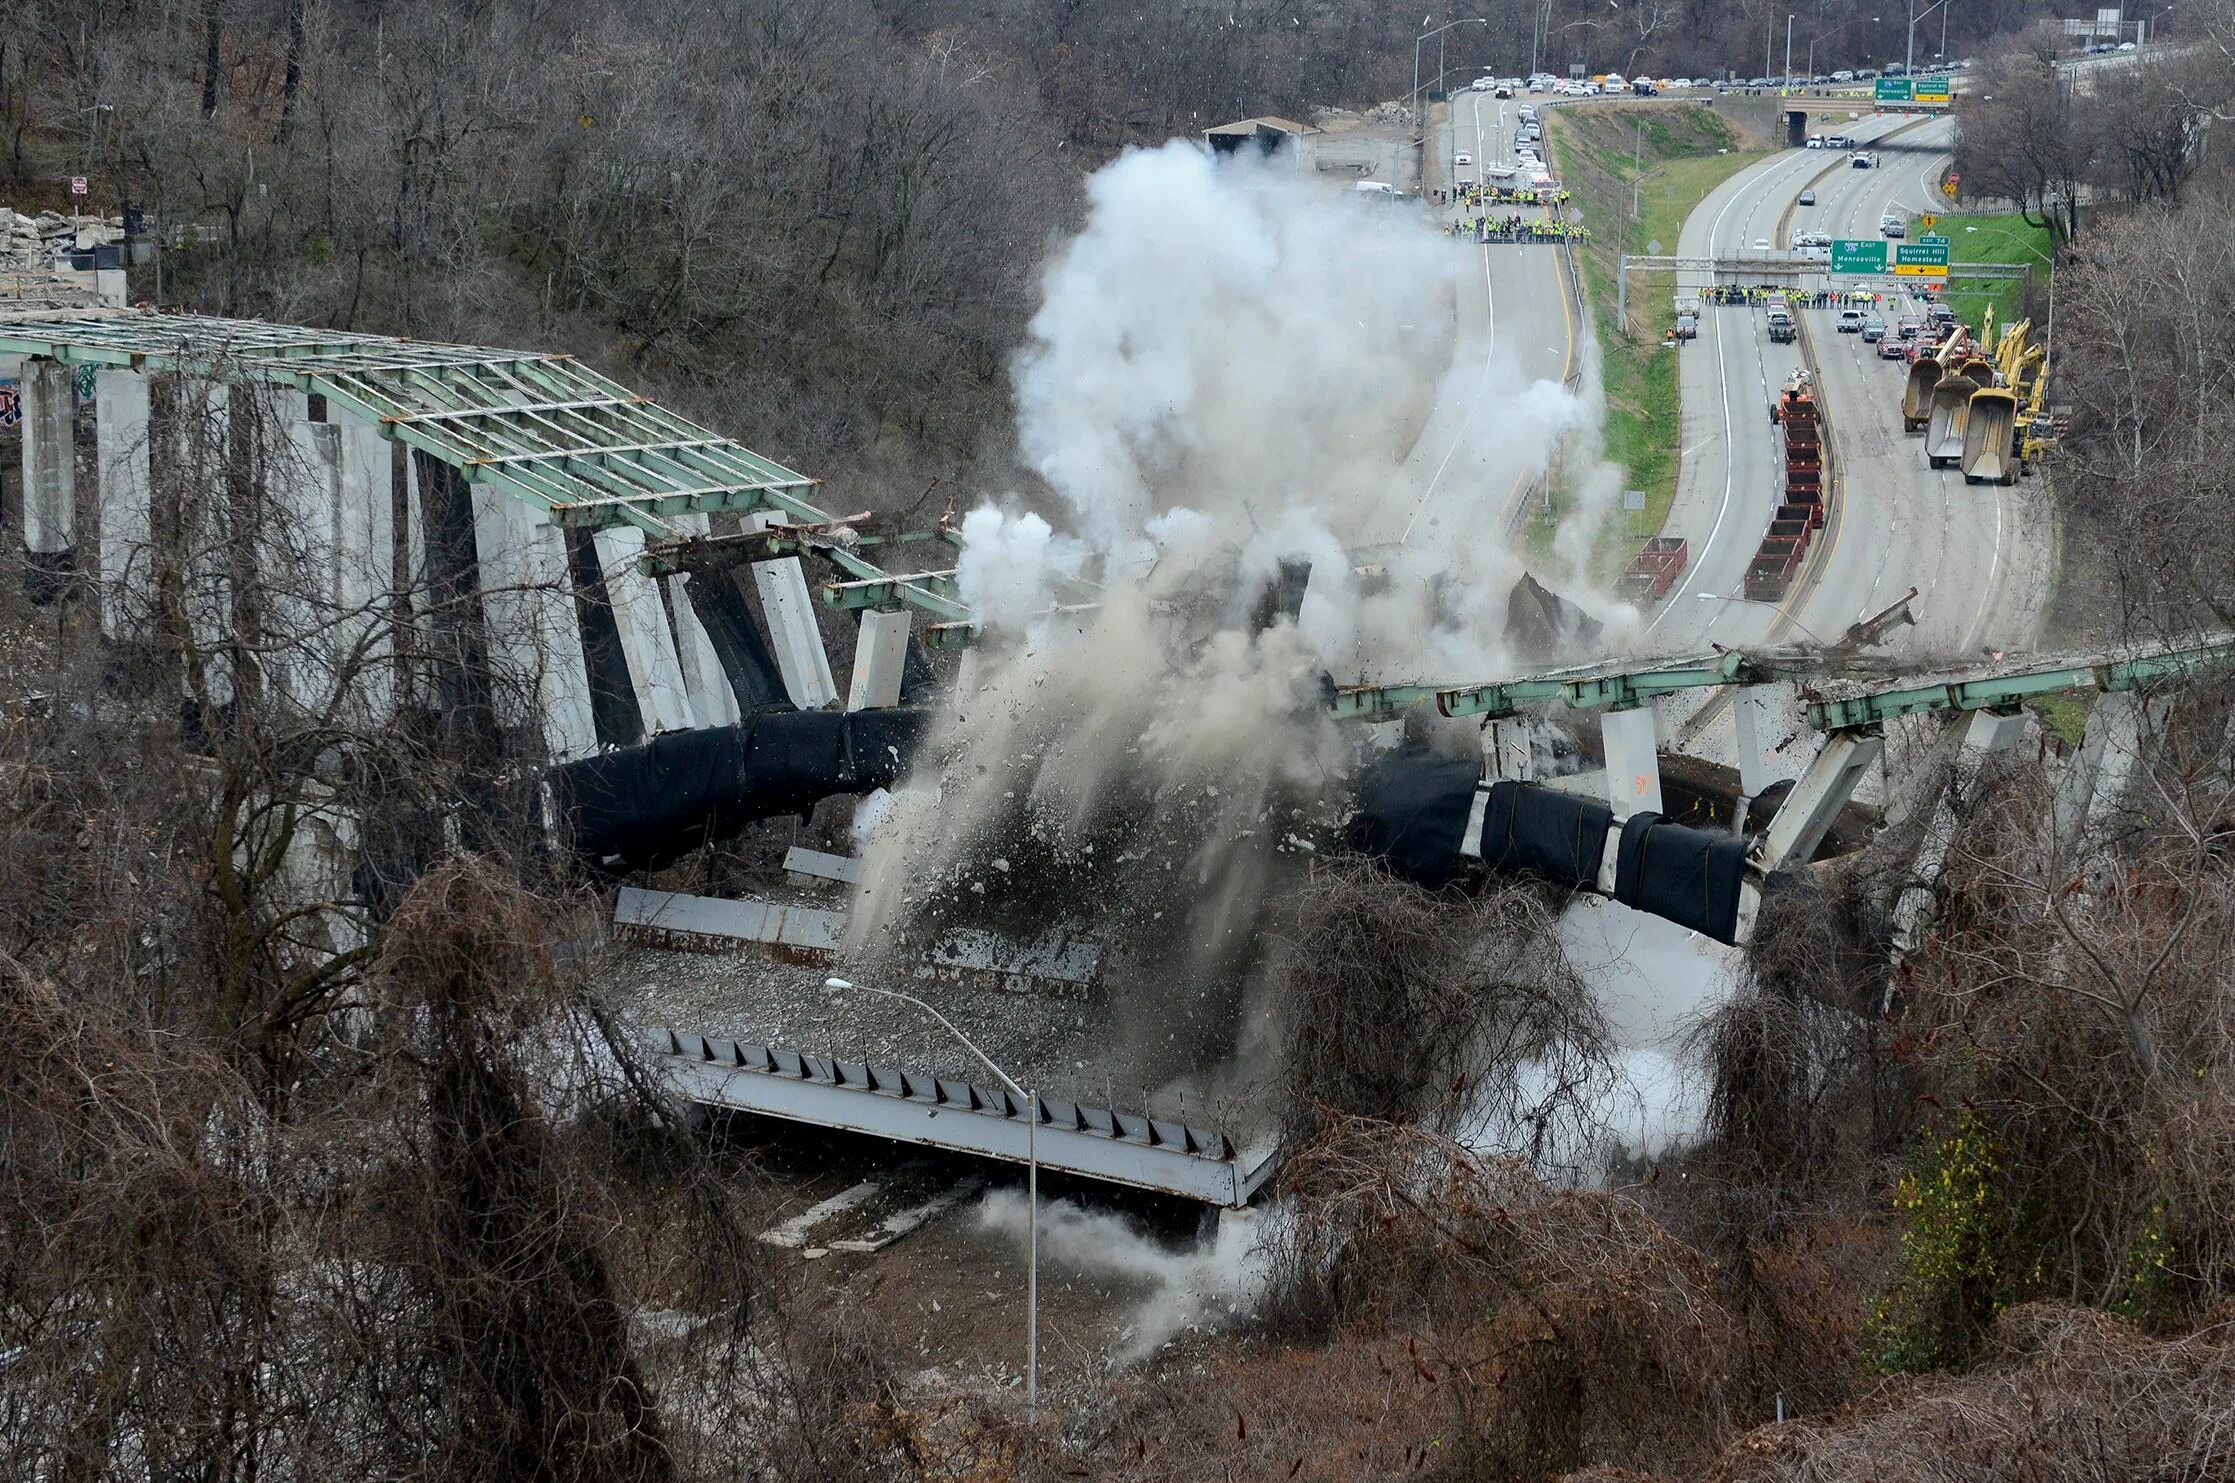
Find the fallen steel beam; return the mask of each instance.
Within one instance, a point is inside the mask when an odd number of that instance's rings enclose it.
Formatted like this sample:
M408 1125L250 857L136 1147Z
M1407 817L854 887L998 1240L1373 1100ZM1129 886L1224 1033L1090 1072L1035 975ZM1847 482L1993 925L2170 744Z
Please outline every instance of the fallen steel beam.
M1032 1158L1049 1170L1232 1208L1243 1207L1275 1169L1274 1153L1244 1154L1224 1132L1038 1095L1029 1109L1005 1088L945 1080L929 1074L660 1029L647 1037L654 1068L681 1098L701 1106L722 1108L1020 1164Z

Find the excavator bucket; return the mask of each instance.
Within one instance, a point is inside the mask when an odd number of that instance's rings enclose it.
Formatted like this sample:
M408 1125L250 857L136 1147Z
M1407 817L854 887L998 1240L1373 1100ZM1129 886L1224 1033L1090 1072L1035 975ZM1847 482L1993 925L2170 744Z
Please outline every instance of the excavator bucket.
M1918 359L1910 366L1902 403L1902 414L1905 432L1915 432L1925 427L1930 412L1934 388L1943 377L1944 367L1937 357L1926 356Z
M2017 394L2006 388L1982 388L1971 394L1963 421L1960 467L1966 483L2015 483L2017 469L2015 434L2018 406Z
M1970 398L1979 388L1966 377L1959 374L1944 377L1934 387L1930 403L1925 439L1925 451L1930 468L1943 468L1959 459L1963 451L1965 426Z

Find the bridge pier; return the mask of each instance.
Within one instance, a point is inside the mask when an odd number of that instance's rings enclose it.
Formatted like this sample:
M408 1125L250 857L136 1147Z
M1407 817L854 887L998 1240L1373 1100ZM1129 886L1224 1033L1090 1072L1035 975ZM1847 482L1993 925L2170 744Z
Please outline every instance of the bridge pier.
M2081 848L2088 824L2101 821L2116 805L2140 763L2145 730L2155 723L2147 699L2137 690L2123 690L2098 693L2089 714L2082 742L2069 759L2052 800L2056 850L2061 858L2073 858Z
M76 541L76 462L74 453L75 369L65 363L36 357L25 358L19 384L21 423L21 518L23 543L34 567L56 576L70 565ZM52 593L34 593L36 600L49 600Z
M679 572L665 579L675 632L675 645L689 705L699 727L721 727L737 724L742 714L726 671L688 591L691 574ZM670 517L674 524L686 533L703 537L709 533L709 518L702 513L689 513Z
M652 580L639 567L645 544L643 531L633 526L617 525L598 530L593 538L606 591L646 736L689 729L693 720L678 652L663 603Z
M98 518L98 599L103 635L111 640L141 636L136 630L152 618L152 497L149 382L146 372L126 369L102 369L95 376Z
M1824 836L1867 770L1883 754L1883 739L1874 732L1852 730L1830 733L1803 776L1796 781L1756 849L1752 861L1758 876L1766 877L1789 864L1805 863L1821 844Z
M912 614L904 607L888 611L866 610L860 614L853 671L846 706L847 711L898 706Z
M1606 767L1609 802L1618 822L1636 812L1663 812L1663 799L1658 769L1655 717L1650 704L1601 712L1600 720Z
M512 496L476 485L473 495L475 542L479 550L482 603L492 660L499 668L497 703L506 725L539 727L553 761L571 761L594 753L598 747L572 569L564 532ZM532 690L504 683L532 678Z
M1893 943L1897 960L1916 950L1922 943L1924 925L1963 811L1973 797L1980 774L1996 755L2012 749L2022 738L2029 718L2022 710L2003 712L1980 710L1950 727L1949 734L1960 738L1947 787L1942 791L1924 827L1913 874L1895 902Z

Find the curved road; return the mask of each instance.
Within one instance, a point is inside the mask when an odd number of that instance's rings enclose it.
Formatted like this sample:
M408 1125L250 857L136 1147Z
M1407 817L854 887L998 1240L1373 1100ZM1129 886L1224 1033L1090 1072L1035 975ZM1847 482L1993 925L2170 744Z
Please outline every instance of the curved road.
M1694 556L1684 584L1647 621L1653 648L1684 649L1818 636L1833 641L1847 625L1917 586L1917 628L1898 631L1890 648L1924 657L2027 644L2038 621L2049 560L2049 524L2034 487L1965 486L1959 473L1926 469L1918 440L1902 434L1898 405L1906 367L1876 358L1875 347L1836 331L1836 310L1802 311L1819 370L1842 499L1794 589L1780 607L1733 601L1775 506L1781 470L1779 443L1765 412L1778 384L1801 364L1797 346L1770 344L1760 309L1708 308L1700 336L1683 354L1682 456L1677 497L1664 530L1691 538ZM1950 126L1944 119L1864 118L1848 129L1867 143L1901 131L1875 170L1855 170L1846 151L1788 150L1740 173L1710 195L1685 223L1679 249L1686 255L1746 255L1759 241L1786 246L1784 233L1813 227L1839 237L1876 238L1879 217L1889 209L1917 212L1934 202ZM1813 185L1816 206L1796 206L1800 191ZM1881 309L1890 324L1907 305L1887 303Z

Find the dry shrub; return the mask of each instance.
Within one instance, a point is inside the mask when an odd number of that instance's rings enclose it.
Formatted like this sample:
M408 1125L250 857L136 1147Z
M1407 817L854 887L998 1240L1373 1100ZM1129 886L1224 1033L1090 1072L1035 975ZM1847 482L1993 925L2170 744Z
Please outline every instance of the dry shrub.
M1113 1477L1248 1476L1339 1478L1394 1476L1540 1478L1595 1462L1635 1467L1702 1464L1742 1426L1769 1414L1778 1385L1766 1333L1725 1301L1716 1267L1622 1195L1551 1187L1514 1161L1483 1159L1417 1126L1342 1118L1291 1159L1290 1178L1303 1189L1269 1238L1275 1309L1315 1313L1330 1337L1306 1348L1262 1344L1189 1386L1146 1387L1127 1396L1110 1439ZM1819 1288L1786 1321L1827 1334L1812 1363L1838 1364L1837 1305ZM1791 1279L1802 1288L1813 1278L1796 1259Z
M1269 985L1281 1016L1290 1136L1309 1139L1326 1116L1425 1120L1447 1132L1490 1132L1501 1145L1532 1154L1580 1148L1588 1142L1595 1094L1610 1079L1611 1038L1593 996L1561 955L1554 935L1559 895L1538 883L1495 882L1479 895L1427 891L1398 879L1371 860L1348 859L1321 866L1287 904L1284 938Z
M2183 1340L2160 1343L2106 1313L2043 1302L2010 1309L1995 1320L1977 1364L1966 1376L1892 1380L1830 1421L1763 1430L1745 1438L1704 1475L1715 1483L1943 1483L1984 1478L2023 1478L2035 1483L2130 1483L2134 1479L2202 1480L2229 1476L2235 1437L2235 1326L2224 1322Z

